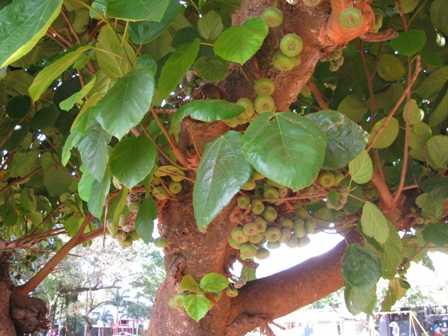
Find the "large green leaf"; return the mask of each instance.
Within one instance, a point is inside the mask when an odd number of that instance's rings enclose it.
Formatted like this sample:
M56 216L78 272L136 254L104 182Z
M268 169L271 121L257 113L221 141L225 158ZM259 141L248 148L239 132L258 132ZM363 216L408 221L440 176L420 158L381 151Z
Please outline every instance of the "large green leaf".
M304 188L310 185L316 177L324 161L327 141L325 134L310 120L290 112L282 113L265 113L258 116L250 125L245 132L241 145L243 154L256 170L268 178L276 182L289 187L294 191Z
M36 102L40 97L47 89L50 85L58 76L75 62L82 53L90 49L90 46L82 46L74 51L68 53L54 62L44 69L37 75L32 84L29 88L29 92L31 97Z
M306 117L317 124L326 135L328 140L324 162L322 167L325 169L338 169L346 166L352 159L356 158L367 145L368 135L362 128L343 114L330 110L327 110L315 113L309 114Z
M204 317L207 313L211 306L211 302L202 294L189 294L184 298L183 303L185 309L188 314L191 318L197 322Z
M107 168L108 156L108 144L111 138L98 123L94 123L87 131L78 146L79 151L81 155L82 161L86 167L86 171L90 173L97 181L102 181Z
M346 115L355 122L360 122L363 118L363 116L367 113L369 109L366 103L362 99L355 95L347 95L339 104L337 110L342 113Z
M448 80L448 65L432 73L420 84L415 92L422 97L429 100L434 100L442 89L445 84Z
M383 250L380 254L380 259L382 267L382 277L386 279L390 279L394 277L397 271L397 267L401 264L403 257L403 244L399 235L396 229L391 222L388 222L389 232L389 237L383 246L382 245Z
M381 264L373 252L367 249L363 249L359 244L353 244L348 247L342 259L342 263L341 274L343 275L345 282L356 288L364 289L368 289L372 287L377 283L381 276Z
M109 78L115 81L127 74L132 69L132 65L130 62L134 60L135 56L135 52L134 51L127 41L122 42L113 30L108 27L103 27L98 37L98 42L96 45L96 58L101 69Z
M223 29L223 25L221 17L218 13L214 11L210 11L199 19L198 24L198 30L201 36L207 40L213 41L219 36Z
M203 294L204 292L201 288L197 282L193 277L189 275L184 275L186 276L183 276L181 281L179 285L179 289L184 292L187 291L194 293L199 293Z
M208 81L212 82L216 82L221 80L225 78L229 72L228 67L228 62L220 58L215 56L216 57L202 57L198 58L194 64L194 68L197 74L201 77Z
M218 292L226 288L229 284L229 283L228 279L224 276L218 273L208 273L201 279L200 284L200 286L203 290L211 292Z
M434 223L427 225L424 229L423 234L426 241L433 243L438 246L443 246L447 244L448 244L448 224L443 222L437 222L439 223Z
M95 117L107 132L120 139L133 127L137 125L148 111L150 107L154 91L154 78L153 74L149 69L143 68L139 68L122 77L97 104L94 111Z
M372 143L373 139L380 129L382 130L372 147L374 148L383 149L389 147L395 140L398 134L399 130L399 121L395 118L391 118L387 125L382 129L383 124L385 123L387 118L386 117L376 122L370 134L369 139L369 143Z
M103 210L110 188L110 181L111 177L107 170L104 175L102 180L100 181L95 180L92 185L91 190L93 190L88 201L88 207L90 212L97 218L101 218Z
M62 4L62 0L16 0L4 8L0 12L0 68L3 68L17 60L29 52L45 34L52 23L59 14Z
M59 196L65 193L69 192L69 188L73 180L73 176L69 175L71 174L61 166L50 153L47 152L42 155L41 160L46 162L49 164L43 164L44 170L44 184L47 189L49 194L54 197Z
M363 312L369 315L373 313L373 308L375 308L376 300L376 286L372 286L371 288L364 289L352 286L346 283L345 285L344 294L345 301L347 308L351 314L356 315Z
M389 231L388 222L386 218L380 209L374 204L368 201L363 206L361 218L361 225L363 233L370 237L374 238L377 241L382 244L388 240L389 236Z
M405 32L400 32L399 36L391 40L390 43L391 47L398 51L401 55L411 56L415 54L421 50L424 46L427 40L425 31L421 30L411 29Z
M445 0L434 0L432 4L431 3L430 14L431 20L435 27L439 30L446 36L448 36L448 23L446 19L448 16L448 2Z
M117 18L129 21L159 21L161 20L168 5L169 0L129 0L125 1L119 0L107 0L107 15L110 17Z
M444 135L437 135L430 138L427 142L425 146L427 155L427 161L432 168L436 170L446 168L448 165L448 136Z
M246 160L240 150L240 144L242 136L238 132L230 131L207 145L204 152L199 165L193 192L193 200L194 212L197 224L201 230L205 230L207 226L229 203L233 197L249 179L252 172L252 168Z
M182 7L181 3L177 0L171 0L160 22L152 21L131 22L129 25L129 35L135 44L145 44L149 42L155 38L162 33L165 29L169 27L179 14Z
M194 41L183 45L174 51L167 60L162 70L158 85L158 89L161 97L165 97L169 96L170 92L175 89L182 79L185 74L194 62L198 54L200 45L200 39L195 39Z
M193 119L205 122L210 122L219 120L228 119L235 117L239 115L245 111L243 107L234 103L229 102L225 100L197 100L184 105L177 111L174 117L174 121L179 121L187 116L191 116Z
M150 172L154 166L157 155L155 146L148 137L141 136L137 137L131 137L123 139L120 143L116 145L110 156L110 168L113 175L125 186L130 189L145 178Z
M444 209L443 202L446 200L444 199L437 198L428 193L423 193L416 198L415 203L421 208L422 212L422 216L429 219L437 220L443 216Z
M438 104L436 108L430 116L429 123L431 127L435 128L439 125L443 123L447 118L448 120L448 91L443 97L439 104Z
M368 182L372 178L373 170L373 164L371 159L369 155L366 150L363 150L358 156L349 162L349 172L353 181L359 184L363 184Z
M398 81L406 74L406 70L404 66L401 62L399 58L393 55L389 54L382 54L379 59L377 70L379 76L383 79L387 81Z
M246 20L241 26L234 26L227 29L220 35L216 41L214 48L215 54L226 60L243 64L253 56L258 51L269 31L268 27L264 23L263 21L257 18Z
M141 238L145 243L149 243L151 240L154 226L154 222L157 218L157 206L153 199L148 197L141 203L136 219L135 223L136 231Z

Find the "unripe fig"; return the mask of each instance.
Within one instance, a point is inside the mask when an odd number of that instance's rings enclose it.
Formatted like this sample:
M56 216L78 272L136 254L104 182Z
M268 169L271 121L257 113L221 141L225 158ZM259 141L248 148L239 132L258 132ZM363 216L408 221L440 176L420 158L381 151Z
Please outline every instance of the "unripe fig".
M257 224L253 222L252 222L245 224L245 226L243 228L244 233L249 236L258 233L257 226Z
M303 219L305 219L310 218L310 214L303 208L300 206L298 206L295 211L295 214L299 217Z
M292 57L293 62L293 66L295 67L301 64L301 59L300 55L295 55L297 56Z
M292 5L296 5L299 1L300 0L286 0L286 2Z
M170 298L169 302L169 306L176 309L182 309L184 308L183 303L183 301L186 295L185 293L179 293Z
M293 58L289 57L285 55L281 52L277 52L273 57L272 62L273 66L278 70L283 71L289 71L293 68L295 63L294 62Z
M254 222L257 226L257 231L260 233L266 232L265 231L267 227L267 223L263 218L259 217L257 217Z
M321 1L322 0L302 0L305 5L309 7L313 7L318 5Z
M342 26L348 29L354 29L358 27L362 24L363 19L361 11L353 7L351 7L343 10L340 15L339 20Z
M246 209L251 203L251 199L247 196L239 196L238 199L238 207L242 209Z
M129 238L126 239L122 241L119 241L119 243L120 247L124 248L128 248L132 246L133 245L133 241Z
M335 181L335 177L332 172L328 171L324 171L319 174L318 181L321 186L325 188L329 188L333 186L334 186L336 179Z
M249 242L253 244L257 244L261 242L262 241L264 237L264 233L262 232L258 232L254 234L249 236Z
M279 193L279 198L284 198L288 197L289 193L289 188L286 187L278 189Z
M160 166L156 174L158 177L170 176L171 179L176 182L179 182L183 180L185 175L185 172L178 168L172 165L170 165Z
M278 227L274 226L270 226L272 227L268 227L265 232L265 236L268 242L274 242L279 241L279 240L281 236L281 231Z
M228 239L229 244L231 247L235 249L239 249L241 246L241 244L236 241L231 237L233 236L229 236Z
M340 67L336 62L332 62L329 67L329 69L331 72L335 72L340 69L338 68Z
M245 112L242 112L248 117L252 117L255 113L254 105L252 101L253 100L251 100L247 98L240 98L236 103L236 104L245 108Z
M250 243L245 243L241 245L240 250L240 255L241 259L246 260L252 260L255 256L257 249L257 247L256 247Z
M136 213L138 212L140 207L140 203L138 202L131 202L128 204L128 208L130 212Z
M309 237L307 236L299 239L298 240L298 247L304 247L308 245L311 241Z
M287 218L280 220L280 224L282 228L287 228L291 230L293 229L294 225L293 221L290 219L285 219Z
M334 171L333 172L333 173L335 177L335 182L334 186L338 186L340 183L344 178L344 173L343 175L340 171L336 170Z
M277 249L281 247L281 242L279 241L275 242L267 242L266 246L267 246L268 249Z
M266 206L262 214L262 215L266 220L270 222L274 221L277 217L277 212L275 208L271 206Z
M257 199L254 200L252 200L251 204L252 208L251 212L257 215L258 215L262 214L265 208L265 207L262 201Z
M233 285L234 287L238 289L238 288L242 288L245 284L246 286L247 281L247 277L243 275L243 276L240 277Z
M159 237L157 237L154 241L154 246L158 248L165 248L168 244L168 242L166 238L161 236Z
M344 63L344 57L342 56L336 60L335 61L335 62L339 67L343 65Z
M291 238L292 234L291 229L287 228L282 228L281 232L281 236L279 240L280 243L285 243Z
M268 7L263 11L262 15L262 19L267 26L273 28L277 27L282 23L283 19L283 15L281 11L278 8L274 7Z
M265 113L267 112L271 112L275 111L275 103L273 99L270 95L262 94L263 95L259 95L255 98L254 103L255 111L259 114Z
M268 95L272 95L275 90L275 85L273 81L267 78L261 78L256 81L254 85L254 89L258 96L259 95L265 94Z
M118 227L114 227L113 225L113 221L109 219L110 220L107 220L106 224L108 231L110 235L114 235L115 236L118 232Z
M127 235L124 231L120 231L116 233L115 238L116 240L121 241L122 241L126 240L127 236Z
M336 60L342 57L342 55L343 51L340 49L338 50L336 50L331 53L331 58L334 60Z
M257 180L261 180L265 178L266 177L257 171L255 169L252 174L252 179Z
M297 56L302 51L303 45L303 41L301 37L296 34L292 33L284 35L280 42L280 49L285 56L292 57Z
M305 221L305 230L307 234L312 234L314 231L316 227L316 222L314 218L310 218Z
M268 249L262 247L258 249L255 255L255 259L256 258L260 260L267 259L270 255L270 253Z
M165 190L162 186L157 186L152 189L152 194L156 199L160 200L164 200L168 198L168 196Z
M248 241L248 237L244 232L243 228L241 227L235 227L231 232L231 236L236 242L240 244L244 243Z
M140 239L140 237L136 231L132 231L130 232L129 233L129 237L132 241L136 241L136 240Z
M294 235L299 238L302 238L306 236L307 234L305 228L305 221L302 219L298 219L294 221Z
M244 190L248 191L251 190L255 189L256 183L255 185L255 180L253 180L252 178L250 179L245 183L241 189Z
M169 190L174 194L177 194L181 192L182 190L182 184L180 182L176 182L172 181L174 182L170 182L168 186Z
M266 187L268 188L264 189L263 196L265 198L275 199L279 198L279 192L277 188L273 187Z
M119 217L118 227L122 227L126 222L126 216L122 214Z
M286 245L290 248L295 248L299 247L299 241L297 237L293 235L292 235L290 239L286 242Z
M228 287L225 292L227 296L233 298L238 296L238 290L236 288L232 287Z

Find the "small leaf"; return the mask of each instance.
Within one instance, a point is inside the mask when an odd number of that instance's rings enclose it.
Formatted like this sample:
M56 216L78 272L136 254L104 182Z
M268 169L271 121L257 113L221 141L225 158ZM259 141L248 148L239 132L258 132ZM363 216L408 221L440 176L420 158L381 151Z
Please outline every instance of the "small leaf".
M149 243L151 240L154 226L154 222L157 218L157 213L158 209L156 204L152 198L149 197L144 199L140 206L135 222L136 232L145 243Z
M415 100L411 98L410 105L410 124L413 125L420 123L423 120L424 114L423 110L419 109L417 104ZM406 103L403 110L403 119L405 120L407 119L408 107L408 103Z
M363 150L356 158L349 162L349 172L353 181L359 184L363 184L368 182L372 178L373 170L373 165L369 155L366 150Z
M185 74L194 62L198 54L200 45L200 39L196 39L191 43L185 44L181 46L172 53L163 66L158 85L159 95L164 98L169 96L170 92L175 89L182 79Z
M195 293L203 294L204 292L199 285L195 279L189 275L185 275L182 279L179 286L180 286L180 291L189 291Z
M25 0L23 1L14 1L0 11L0 69L14 62L31 51L45 34L50 26L59 14L62 4L62 0Z
M229 102L225 100L197 100L186 104L181 107L176 113L173 119L173 123L174 122L180 121L187 116L191 116L193 119L205 122L211 122L219 120L228 119L232 118L239 115L245 111L243 107L234 103Z
M257 18L246 20L241 26L234 26L227 29L216 40L214 48L215 54L226 60L243 64L253 56L260 48L269 31L268 28L263 21Z
M155 146L149 138L142 136L137 137L132 137L121 140L114 148L110 157L110 168L113 175L125 186L130 189L145 178L150 172L154 166L157 155Z
M435 223L429 224L425 227L423 232L423 236L425 240L434 244L438 246L443 246L447 244L448 244L448 224L443 222L437 222L439 223Z
M33 101L37 101L40 97L47 89L50 85L58 76L75 62L82 53L90 49L90 46L82 46L74 51L68 53L62 57L58 59L38 73L32 84L28 90Z
M94 76L90 82L83 87L80 91L75 93L71 96L60 103L59 106L61 110L69 111L75 104L81 102L81 101L90 91L94 86L96 82L96 76Z
M200 18L198 22L198 30L200 35L205 39L210 41L214 41L219 35L222 32L223 28L222 20L220 15L214 11L210 11Z
M204 295L200 294L190 294L185 297L183 301L184 307L186 311L191 318L197 322L203 318L211 307L211 303Z
M376 205L368 201L364 204L360 221L363 233L368 236L373 238L381 244L385 243L389 237L389 231L388 222L383 213Z
M395 140L398 134L399 130L399 121L395 118L391 118L389 122L381 132L373 145L373 148L383 149L389 147ZM369 139L369 144L371 144L377 132L381 129L387 118L386 117L376 122L370 134Z
M221 59L217 57L201 57L196 60L193 66L198 76L199 76L210 82L216 82L221 80L225 78L229 72L228 67L229 66L228 62Z
M150 69L144 68L137 68L120 79L97 104L94 108L94 116L108 133L120 139L133 127L139 123L150 108L154 90L154 76Z
M426 149L427 157L427 161L432 168L436 170L446 168L448 165L448 136L444 135L437 135L430 138L425 145Z
M342 259L342 265L341 274L343 275L345 282L356 288L363 289L370 289L376 284L381 276L381 266L380 262L370 250L361 248L360 244L353 244L348 247Z
M341 113L329 110L309 114L305 116L319 126L326 135L328 140L326 150L325 159L322 168L327 169L339 169L346 166L352 159L356 158L367 145L368 133L364 131L361 127Z
M371 288L363 289L356 287L351 286L351 285L346 283L345 285L344 294L345 302L348 310L351 314L356 315L362 312L370 315L373 314L373 308L375 308L376 300L376 286L372 286Z
M193 192L193 202L195 218L199 229L205 230L207 226L230 202L235 195L249 179L252 172L252 168L246 160L240 150L240 144L242 136L238 132L230 131L207 145L204 152L199 165Z
M109 17L116 18L129 21L159 21L161 20L168 5L169 0L129 0L125 1L119 0L107 0L107 14Z
M245 133L241 145L242 152L255 169L268 178L276 182L289 187L294 191L307 187L314 181L324 161L327 140L325 134L312 122L306 118L290 112L282 113L265 113L260 115L250 124Z
M427 40L425 31L421 30L411 29L405 32L400 32L398 37L391 40L390 43L391 47L403 55L410 56L414 55L422 49L426 43L426 39Z
M91 193L88 203L88 207L90 212L97 218L101 218L103 210L110 188L110 183L111 177L108 171L106 171L103 178L100 182L96 180L93 183L91 189L96 192Z
M387 54L382 54L379 59L377 71L379 76L383 79L387 81L397 81L401 79L406 73L404 65L400 62L399 58L393 55Z
M220 274L216 273L208 273L202 278L200 282L200 286L203 290L211 292L218 292L226 288L229 284L229 282L227 278Z

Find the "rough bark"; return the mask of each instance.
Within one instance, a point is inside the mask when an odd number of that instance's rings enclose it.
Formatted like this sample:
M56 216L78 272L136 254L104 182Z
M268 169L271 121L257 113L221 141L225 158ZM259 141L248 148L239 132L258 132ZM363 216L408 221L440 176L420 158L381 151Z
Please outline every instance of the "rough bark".
M0 336L12 336L16 335L14 325L12 321L9 316L10 296L11 292L6 285L2 282L0 282Z

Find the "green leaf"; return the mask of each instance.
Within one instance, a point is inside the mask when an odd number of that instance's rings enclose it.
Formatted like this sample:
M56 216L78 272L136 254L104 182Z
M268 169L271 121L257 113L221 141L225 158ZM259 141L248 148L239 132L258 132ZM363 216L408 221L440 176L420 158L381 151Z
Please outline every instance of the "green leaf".
M345 302L348 310L351 314L356 315L362 312L369 314L373 314L373 308L375 308L376 300L376 286L370 287L372 288L363 289L356 287L351 286L351 285L346 283L345 285L344 294Z
M168 5L169 0L129 0L125 1L119 0L107 0L107 15L111 17L129 21L159 21L161 20Z
M204 317L207 313L211 306L211 302L203 295L199 294L190 294L185 297L183 301L184 307L186 311L191 318L197 322Z
M387 81L398 81L406 74L406 70L404 66L400 61L398 57L388 54L382 54L379 59L377 68L378 74L381 78Z
M171 0L160 22L152 21L131 22L129 25L129 34L132 40L136 44L145 44L149 42L161 34L165 29L169 27L179 14L182 7L181 3L177 0Z
M239 115L245 111L244 107L224 100L197 100L186 104L181 107L176 113L174 117L174 122L179 121L188 116L196 120L207 122L211 122L219 120L228 119L235 117Z
M53 126L57 119L60 115L60 111L55 104L51 104L39 110L34 116L31 122L31 129L36 130L43 130L48 127Z
M203 290L211 292L218 292L226 288L229 284L229 282L227 278L220 274L216 273L207 273L201 280L200 282L200 286Z
M87 202L90 198L93 182L96 180L94 176L87 172L84 172L78 184L78 192L81 199Z
M148 197L148 198L144 199L140 206L136 219L135 224L137 233L145 243L149 243L152 238L152 234L154 226L154 222L157 218L157 206L152 198Z
M383 149L389 147L395 140L398 134L399 130L399 123L397 119L392 117L386 127L383 129L373 145L373 148ZM386 117L376 122L370 134L369 139L369 144L372 142L377 132L381 129L387 118Z
M180 291L189 291L195 293L203 294L204 292L199 285L195 279L189 275L184 275L186 276L183 276L179 286Z
M102 180L100 181L95 180L92 185L91 190L93 190L88 201L88 207L91 214L97 218L101 218L103 210L110 188L110 184L111 176L107 170L104 175Z
M349 172L353 181L359 184L363 184L368 182L372 178L373 170L373 165L369 155L366 150L363 150L356 158L349 162Z
M430 193L423 193L416 198L415 203L421 208L423 217L434 220L437 220L443 216L443 202L445 201L438 198L433 197Z
M432 128L436 128L437 126L441 124L447 119L448 119L448 93L444 95L444 96L440 102L430 116L429 123L429 124Z
M228 62L221 59L217 57L201 57L196 60L193 66L195 71L196 71L197 75L208 81L212 82L216 82L221 80L225 78L229 72L228 67L229 66Z
M67 232L69 237L73 237L78 231L84 219L85 218L74 217L76 216L70 216L64 223L64 227Z
M430 8L430 15L431 21L437 29L441 31L445 36L448 36L448 23L446 19L448 16L448 5L447 1L443 0L434 0Z
M381 264L373 252L367 249L363 249L359 244L353 244L348 246L342 260L342 264L341 273L344 278L345 282L356 288L365 289L369 289L376 284L381 276Z
M448 176L441 177L439 176L436 176L426 179L419 183L419 188L428 193L432 195L434 198L439 199L443 202L444 200L448 198Z
M421 50L425 45L427 40L425 31L421 30L411 29L405 32L400 32L398 37L391 40L390 43L391 47L402 55L411 56L415 54Z
M381 244L385 243L389 237L389 231L388 222L383 213L376 205L368 201L364 204L363 208L360 222L363 233L370 237L374 238L378 242Z
M158 89L161 97L165 97L169 96L170 92L175 89L194 62L198 54L200 45L200 39L195 39L192 43L188 43L181 46L170 55L162 69L158 85Z
M430 138L425 145L426 149L427 157L427 161L432 168L436 170L440 169L444 169L448 164L448 136L444 135L437 135Z
M324 161L327 141L325 134L310 120L290 112L282 113L265 113L258 116L248 127L243 137L241 145L242 152L255 169L268 178L276 182L289 187L294 191L307 187L314 181Z
M116 81L126 75L133 68L129 61L135 59L135 53L134 51L127 41L122 42L117 36L115 32L108 27L103 27L98 37L98 41L96 45L96 58L101 69L108 77L114 81Z
M249 179L252 172L252 168L246 160L240 150L240 144L242 136L238 132L230 131L207 145L204 152L199 165L193 192L193 202L195 218L199 229L205 230L207 226L230 202L234 196Z
M368 111L368 107L365 102L362 101L362 99L355 95L347 95L339 104L337 110L342 113L348 116L352 120L357 123L361 121L363 117Z
M382 245L383 250L380 256L380 260L382 267L382 277L385 279L390 279L395 276L397 268L401 263L403 259L403 244L397 230L392 223L388 221L389 232L389 236L387 240L383 246Z
M243 64L253 56L260 48L269 31L268 27L264 23L261 19L254 18L246 21L240 26L234 26L227 29L216 40L214 48L215 54L226 60Z
M19 120L26 116L30 110L32 103L31 99L27 96L15 96L10 99L7 104L6 107L5 111L8 116L13 119Z
M411 99L410 104L410 124L413 125L419 124L423 119L424 118L424 114L423 110L419 109L417 103L414 99ZM402 115L404 120L406 120L408 111L407 112L408 107L408 103L406 103L404 107Z
M38 73L28 91L33 101L37 101L40 97L57 77L68 68L77 60L80 55L91 48L90 46L82 46L74 51L68 53L62 57L58 59Z
M405 295L408 288L404 288L402 285L402 280L398 278L394 278L389 281L388 289L386 293L386 295L381 305L381 309L384 311L391 311L392 306Z
M438 246L442 246L446 244L448 244L448 224L443 222L440 222L436 223L430 224L424 227L423 236L426 241L433 243Z
M113 175L125 186L130 189L145 178L150 172L154 166L157 155L155 146L149 138L142 136L137 137L131 137L121 140L119 144L116 145L110 156L110 168Z
M198 30L200 35L205 39L210 41L214 41L221 33L223 29L223 25L222 20L220 15L214 11L210 11L200 18L198 22Z
M94 108L94 116L108 133L120 139L133 127L137 125L148 111L150 107L154 91L154 76L150 69L144 68L138 68L120 79L97 104Z
M361 127L344 115L338 112L330 110L326 110L306 115L306 117L315 123L326 134L328 141L326 149L325 159L322 168L327 169L339 169L346 166L350 161L357 157L366 146L367 145L368 133L364 131Z
M0 69L8 65L19 59L33 49L39 41L46 33L50 26L59 14L62 4L62 0L16 0L4 8L0 12Z
M94 76L89 83L84 86L80 91L75 93L71 96L60 103L59 106L61 110L69 111L76 103L80 103L85 96L89 93L94 86L96 82L96 76Z
M44 186L47 188L48 192L51 196L56 197L68 192L69 192L69 188L73 180L73 178L68 171L63 168L52 156L49 152L42 154L41 160L44 162L49 162L49 164L43 164L44 170L44 180L43 178Z
M88 172L98 181L102 181L106 171L108 160L108 144L110 140L110 137L98 123L94 123L87 131L78 146L82 160Z
M433 101L442 89L445 84L448 80L448 66L446 66L440 69L439 69L432 73L420 84L415 92L417 94L424 98Z

